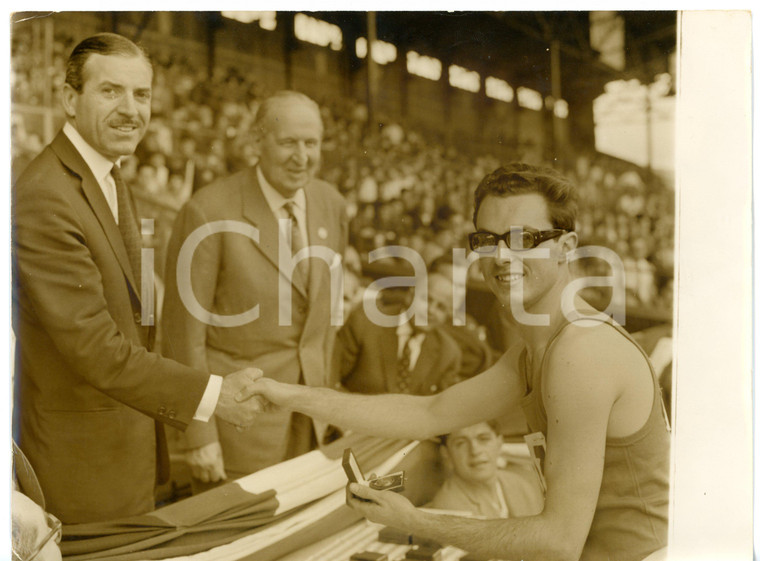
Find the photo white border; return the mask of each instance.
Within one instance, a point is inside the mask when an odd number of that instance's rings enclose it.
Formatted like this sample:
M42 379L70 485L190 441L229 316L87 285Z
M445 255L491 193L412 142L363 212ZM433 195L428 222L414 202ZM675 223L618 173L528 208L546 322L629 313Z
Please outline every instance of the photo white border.
M752 57L750 12L690 12L683 18L677 151L678 215L677 315L676 322L676 395L673 454L674 466L670 559L752 559L752 508L753 490L752 424L753 404L752 383L753 361L753 319L760 322L760 315L752 298L752 209L759 211L758 203L752 199ZM6 320L0 322L0 359L10 368L10 232L7 226L0 235L3 250L0 268L0 297ZM592 2L576 9L692 9L660 2L608 3ZM10 397L6 386L0 386L0 394L7 404L0 457L10 484ZM9 554L9 485L0 487L0 494L7 508L0 509L0 522L6 530L0 534L0 560ZM277 2L277 9L372 9L373 5L295 3ZM3 190L0 222L10 226L10 187ZM1 63L9 76L10 51L7 25L0 28L3 48L7 51ZM0 94L7 109L0 116L2 130L9 131L9 88ZM71 2L65 9L95 10L104 8L102 2ZM568 9L568 5L555 2L531 3L531 9ZM139 1L130 10L179 9ZM423 9L455 10L462 2L439 2ZM485 2L469 9L489 10L504 9L503 3ZM245 3L245 9L273 9L270 3ZM207 3L190 2L181 9L203 9ZM382 9L405 9L392 2ZM46 6L26 6L22 9L44 10ZM757 236L753 256L759 258ZM231 9L241 2L230 2Z

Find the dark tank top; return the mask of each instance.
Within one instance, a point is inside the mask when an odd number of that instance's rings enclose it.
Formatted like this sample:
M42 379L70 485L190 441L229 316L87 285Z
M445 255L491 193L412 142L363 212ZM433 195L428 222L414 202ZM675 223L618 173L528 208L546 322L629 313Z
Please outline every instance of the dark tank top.
M664 547L667 542L670 458L670 427L666 416L656 375L646 354L624 329L609 319L607 323L638 348L646 359L652 376L654 397L649 417L641 428L631 435L620 438L607 438L603 473L597 505L588 536L580 560L585 561L630 561L642 559L652 552ZM547 417L542 397L543 359L540 373L521 402L531 432L541 432L545 437L547 429ZM567 322L559 327L547 344L544 359L553 343L569 323ZM525 380L529 380L523 351L520 360L520 367Z

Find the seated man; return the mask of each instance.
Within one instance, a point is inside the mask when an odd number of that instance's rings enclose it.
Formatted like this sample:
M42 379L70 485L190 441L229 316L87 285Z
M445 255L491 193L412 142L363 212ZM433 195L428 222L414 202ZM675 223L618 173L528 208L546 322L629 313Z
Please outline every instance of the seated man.
M378 325L368 317L362 305L358 305L349 316L348 320L338 332L333 353L332 372L334 387L356 393L370 394L401 393L416 395L432 395L455 383L460 369L462 355L455 341L441 329L441 324L446 317L430 307L427 326L414 325L414 320L392 327ZM380 306L387 315L399 313L408 308L412 299L412 292L406 289L393 288L380 291Z
M443 460L451 469L451 473L427 507L446 510L469 512L473 515L488 518L503 518L536 515L543 510L544 497L537 474L530 465L522 465L516 462L509 462L505 468L498 468L502 440L493 422L481 422L440 437Z
M12 492L12 557L14 561L60 561L62 558L59 546L61 535L61 522L52 515L47 513L35 502L15 488Z
M455 325L454 320L456 313L462 309L465 304L466 289L455 285L454 275L455 269L451 255L446 255L436 259L430 264L428 279L428 295L430 308L445 316L445 321L441 322L442 329L455 340L462 353L462 363L457 377L459 381L470 378L484 371L491 366L497 357L496 352L488 345L486 328L478 323L472 315L466 314L464 325Z

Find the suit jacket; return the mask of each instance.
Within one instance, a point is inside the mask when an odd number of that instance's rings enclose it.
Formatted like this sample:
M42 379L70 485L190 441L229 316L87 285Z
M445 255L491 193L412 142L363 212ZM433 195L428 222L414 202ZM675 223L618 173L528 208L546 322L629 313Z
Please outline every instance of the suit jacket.
M487 343L484 331L482 337L479 327L475 322L474 318L467 316L467 323L463 325L454 325L448 321L443 323L441 327L447 334L455 340L462 353L462 363L458 377L459 381L465 380L483 372L493 364L498 357Z
M338 332L333 357L333 386L344 388L352 392L369 394L390 393L399 393L398 376L399 369L398 348L398 338L395 327L380 326L369 320L361 304L350 315L346 323ZM458 380L462 355L456 341L439 328L434 328L425 335L416 363L411 374L409 393L417 395L430 395L441 391Z
M497 477L502 495L509 512L508 517L522 517L540 514L543 510L544 504L544 497L537 474L531 465L516 463L509 463L506 467L497 471ZM444 510L451 510L468 512L474 515L490 518L498 518L501 513L495 508L496 496L489 496L480 488L474 488L455 474L451 474L446 480L436 494L434 498L426 507Z
M149 351L153 328L143 325L139 293L120 233L97 181L76 149L61 132L26 169L13 188L13 319L17 342L15 380L15 436L38 476L49 510L66 523L81 523L142 513L154 509L153 492L158 472L168 474L168 459L162 425L157 425L153 418L183 429L191 421L208 381L208 374L165 359Z
M305 286L298 275L293 281L291 298L281 297L281 285L287 285L289 276L279 265L278 252L279 226L259 186L255 168L249 168L201 189L186 203L177 217L167 252L166 276L162 326L162 352L188 365L222 375L250 366L261 368L266 376L285 382L321 386L327 384L329 360L336 328L331 327L330 275L342 273L342 257L347 241L347 219L344 200L333 186L317 179L305 187L308 240L311 246L324 246L332 252L329 262L315 258L310 259L309 287ZM252 427L241 432L221 421L191 425L185 433L187 447L194 448L218 440L222 446L226 470L241 473L249 473L285 460L292 424L292 413L285 411L261 413ZM226 231L208 235L198 244L192 258L192 293L204 310L226 316L244 313L258 305L258 317L243 318L236 326L213 325L189 312L180 294L180 286L187 286L187 277L177 270L179 253L189 235L198 229L206 235L216 221L226 221L236 229L248 229L248 234ZM291 313L291 325L280 325L280 311L289 308ZM315 422L317 438L323 437L325 426ZM252 228L257 229L258 241L250 237Z

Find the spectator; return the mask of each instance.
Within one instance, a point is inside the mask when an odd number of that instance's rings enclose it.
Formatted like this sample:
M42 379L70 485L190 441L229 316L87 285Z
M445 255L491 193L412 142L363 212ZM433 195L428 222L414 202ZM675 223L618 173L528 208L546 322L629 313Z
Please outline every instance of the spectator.
M428 283L428 290L429 306L444 317L441 327L451 338L455 340L462 354L462 359L460 369L456 376L458 382L478 374L488 368L496 358L496 353L488 346L486 331L471 315L464 315L464 325L455 324L455 316L458 320L465 303L465 286L459 285L455 292L455 269L450 256L445 256L432 262L429 268Z
M440 437L441 446L440 450L444 463L449 469L449 475L427 507L446 510L462 511L485 518L504 518L530 516L540 513L543 509L544 498L539 478L532 465L509 460L503 468L499 466L502 441L493 422L483 422L457 430Z
M357 305L337 335L333 357L332 373L334 386L352 392L369 394L392 393L404 393L418 395L428 395L436 393L455 383L460 372L462 355L455 341L445 333L442 324L446 319L445 314L437 307L428 308L428 324L424 326L415 324L416 314L411 321L391 326L380 325L368 316L363 306ZM401 288L381 290L386 315L395 315L407 310L413 301L413 291Z

